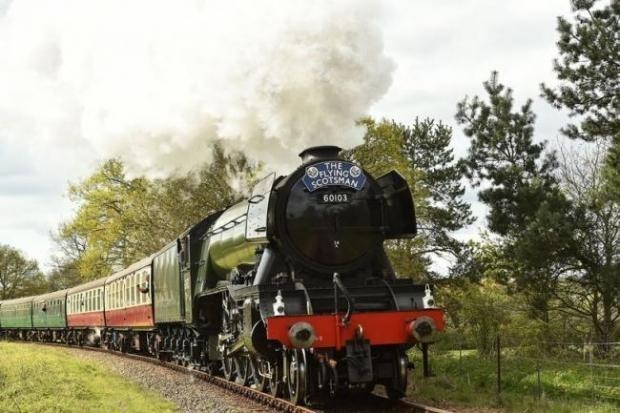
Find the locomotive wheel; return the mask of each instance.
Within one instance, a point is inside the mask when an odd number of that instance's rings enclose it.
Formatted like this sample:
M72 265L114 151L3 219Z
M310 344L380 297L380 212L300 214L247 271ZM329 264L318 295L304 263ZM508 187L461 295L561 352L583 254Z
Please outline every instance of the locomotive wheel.
M222 359L222 366L223 374L226 380L230 381L234 381L236 377L236 372L234 368L234 361L232 357L225 355Z
M271 375L269 379L269 385L271 396L278 397L282 396L284 384L282 381L283 375L283 364L276 361L268 361L269 371Z
M240 385L247 386L250 378L252 369L250 360L249 356L245 356L237 356L233 358L233 364L236 369L236 383Z
M308 371L307 367L305 350L296 349L289 352L288 363L288 371L287 380L289 397L290 401L296 405L304 403L306 397L308 380L307 379Z
M397 400L405 396L407 386L408 370L407 372L408 359L405 353L401 351L397 351L394 356L393 361L394 376L391 384L385 386L387 395L390 400Z
M229 381L234 381L238 384L245 386L248 385L251 372L251 368L248 356L225 356L222 360L222 368L225 379Z
M261 392L266 392L269 386L269 379L261 374L261 371L264 372L269 370L268 363L267 361L261 358L256 358L252 357L251 361L252 379L253 383L252 387Z

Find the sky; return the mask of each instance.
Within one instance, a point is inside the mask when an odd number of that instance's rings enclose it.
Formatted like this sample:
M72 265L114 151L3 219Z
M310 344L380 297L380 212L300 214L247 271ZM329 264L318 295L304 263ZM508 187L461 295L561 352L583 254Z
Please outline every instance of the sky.
M570 14L569 0L357 1L226 2L200 1L174 2L105 2L61 1L42 6L39 2L0 0L0 243L15 246L47 268L55 249L50 234L72 214L73 205L65 196L68 183L86 177L105 157L120 156L127 162L132 173L160 176L189 169L207 158L210 137L227 139L231 147L240 147L281 171L298 164L295 155L309 144L332 142L345 147L358 143L362 133L353 120L365 114L407 123L418 117L431 117L453 127L455 153L464 155L468 143L454 120L456 103L466 95L483 94L482 83L496 69L501 82L513 88L517 105L533 97L537 139L554 142L567 118L539 98L541 81L554 85L552 61L556 54L556 16ZM463 239L473 238L484 226L484 211L473 190L466 194L479 220L458 235Z

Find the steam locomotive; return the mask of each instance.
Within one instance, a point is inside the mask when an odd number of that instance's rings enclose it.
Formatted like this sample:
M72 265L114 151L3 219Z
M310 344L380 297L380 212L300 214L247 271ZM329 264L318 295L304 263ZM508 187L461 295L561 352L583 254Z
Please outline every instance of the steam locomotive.
M336 146L319 146L301 152L302 165L288 176L270 175L254 186L250 197L195 224L159 252L111 276L59 292L0 303L0 333L6 337L102 346L123 351L137 351L216 373L222 372L226 378L301 404L347 391L368 392L381 383L390 398L401 398L405 393L410 365L405 351L419 344L426 360L428 345L444 327L443 310L436 308L430 287L396 277L382 245L385 239L411 238L416 235L416 221L411 192L405 180L395 171L375 179L354 163L344 160Z

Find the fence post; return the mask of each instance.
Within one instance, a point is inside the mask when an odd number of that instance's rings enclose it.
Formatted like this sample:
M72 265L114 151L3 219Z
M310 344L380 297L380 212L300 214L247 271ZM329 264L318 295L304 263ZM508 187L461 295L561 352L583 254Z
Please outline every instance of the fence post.
M496 338L497 358L497 393L498 399L499 399L501 392L501 350L500 335L498 334Z
M595 385L594 371L593 360L593 352L594 344L590 342L588 347L589 355L588 355L590 367L591 379L592 400L595 400L596 396Z
M422 343L422 347L423 367L423 375L426 379L427 378L431 376L428 353L428 344L426 343Z
M541 373L540 360L537 360L537 380L538 392L538 396L539 400L542 399L542 394L541 377Z
M462 366L462 351L463 347L462 340L461 338L459 341L459 372L462 376L463 371Z

